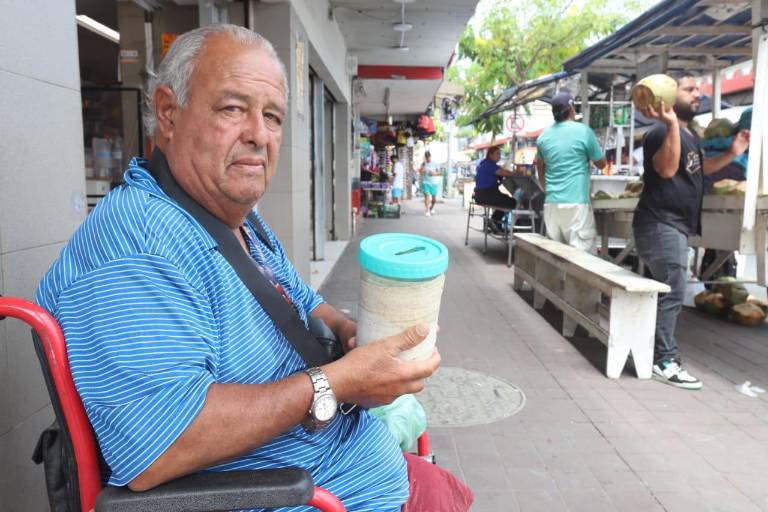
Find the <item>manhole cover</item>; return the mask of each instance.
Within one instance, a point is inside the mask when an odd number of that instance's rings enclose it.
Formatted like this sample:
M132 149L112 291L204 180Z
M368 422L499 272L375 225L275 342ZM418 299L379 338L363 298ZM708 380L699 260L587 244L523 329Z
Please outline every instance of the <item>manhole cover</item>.
M469 370L451 367L441 367L428 381L424 389L417 397L425 408L429 425L439 427L463 427L490 423L514 415L522 409L526 400L524 393L520 388L500 378Z

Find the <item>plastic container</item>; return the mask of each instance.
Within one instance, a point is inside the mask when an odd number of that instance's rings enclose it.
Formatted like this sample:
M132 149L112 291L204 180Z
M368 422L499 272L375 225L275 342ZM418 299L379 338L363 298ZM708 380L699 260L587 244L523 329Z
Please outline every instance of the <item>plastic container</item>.
M397 334L418 323L425 322L430 326L429 335L422 343L400 354L402 360L422 360L430 358L435 344L441 298L449 256L447 248L439 242L418 235L398 233L386 233L367 237L360 242L359 260L361 267L361 279L357 342L360 346Z

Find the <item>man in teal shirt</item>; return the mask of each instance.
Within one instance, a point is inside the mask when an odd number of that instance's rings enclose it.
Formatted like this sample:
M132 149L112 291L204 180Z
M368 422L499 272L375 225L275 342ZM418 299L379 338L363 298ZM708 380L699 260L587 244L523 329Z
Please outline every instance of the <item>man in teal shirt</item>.
M589 200L590 178L590 161L600 168L606 165L605 158L594 134L588 126L575 120L576 115L573 98L569 92L565 91L556 94L552 100L552 108L555 124L546 129L537 140L538 156L536 162L540 181L545 190L544 220L548 236L552 239L586 251L593 250L596 233L594 218Z

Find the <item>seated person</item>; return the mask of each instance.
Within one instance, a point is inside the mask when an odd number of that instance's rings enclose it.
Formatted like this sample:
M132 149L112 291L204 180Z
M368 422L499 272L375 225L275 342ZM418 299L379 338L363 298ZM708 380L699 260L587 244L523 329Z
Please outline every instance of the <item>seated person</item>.
M344 415L331 406L327 417L321 417L313 405L334 395L337 402L375 407L421 389L441 360L436 350L428 361L402 362L394 356L424 339L429 328L422 324L377 343L355 348L356 324L325 302L300 279L276 237L258 216L256 224L247 219L276 172L286 106L286 71L269 42L251 30L231 25L211 25L183 34L174 42L148 89L148 132L153 134L157 148L150 161L134 158L124 175L126 181L103 199L71 239L38 287L36 298L60 323L66 338L72 374L110 473L108 484L141 491L200 470L221 471L299 466L310 472L316 484L337 495L349 510L397 511L425 492L415 482L433 479L456 482L451 475L435 466L405 457L384 425L363 409ZM323 320L345 346L345 356L311 370L222 256L208 231L166 194L154 176L176 185L211 216L215 225L232 232L242 248L291 305L306 326L309 315ZM421 510L468 510L471 492L441 494L453 503ZM429 476L411 479L407 476L421 472Z
M513 171L500 166L498 163L501 157L501 147L493 146L487 149L486 157L478 164L476 172L475 200L478 204L496 206L512 209L516 207L517 203L516 199L506 195L499 191L499 187L503 178L516 175ZM491 220L491 229L500 232L503 228L502 223L505 212L501 210L494 210Z

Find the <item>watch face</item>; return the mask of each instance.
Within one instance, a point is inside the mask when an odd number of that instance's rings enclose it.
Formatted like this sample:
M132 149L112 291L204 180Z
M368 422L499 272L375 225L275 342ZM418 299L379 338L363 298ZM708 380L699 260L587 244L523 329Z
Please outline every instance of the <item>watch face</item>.
M313 415L318 422L326 422L331 420L335 415L337 408L337 403L335 399L332 395L325 395L318 398L313 407Z

